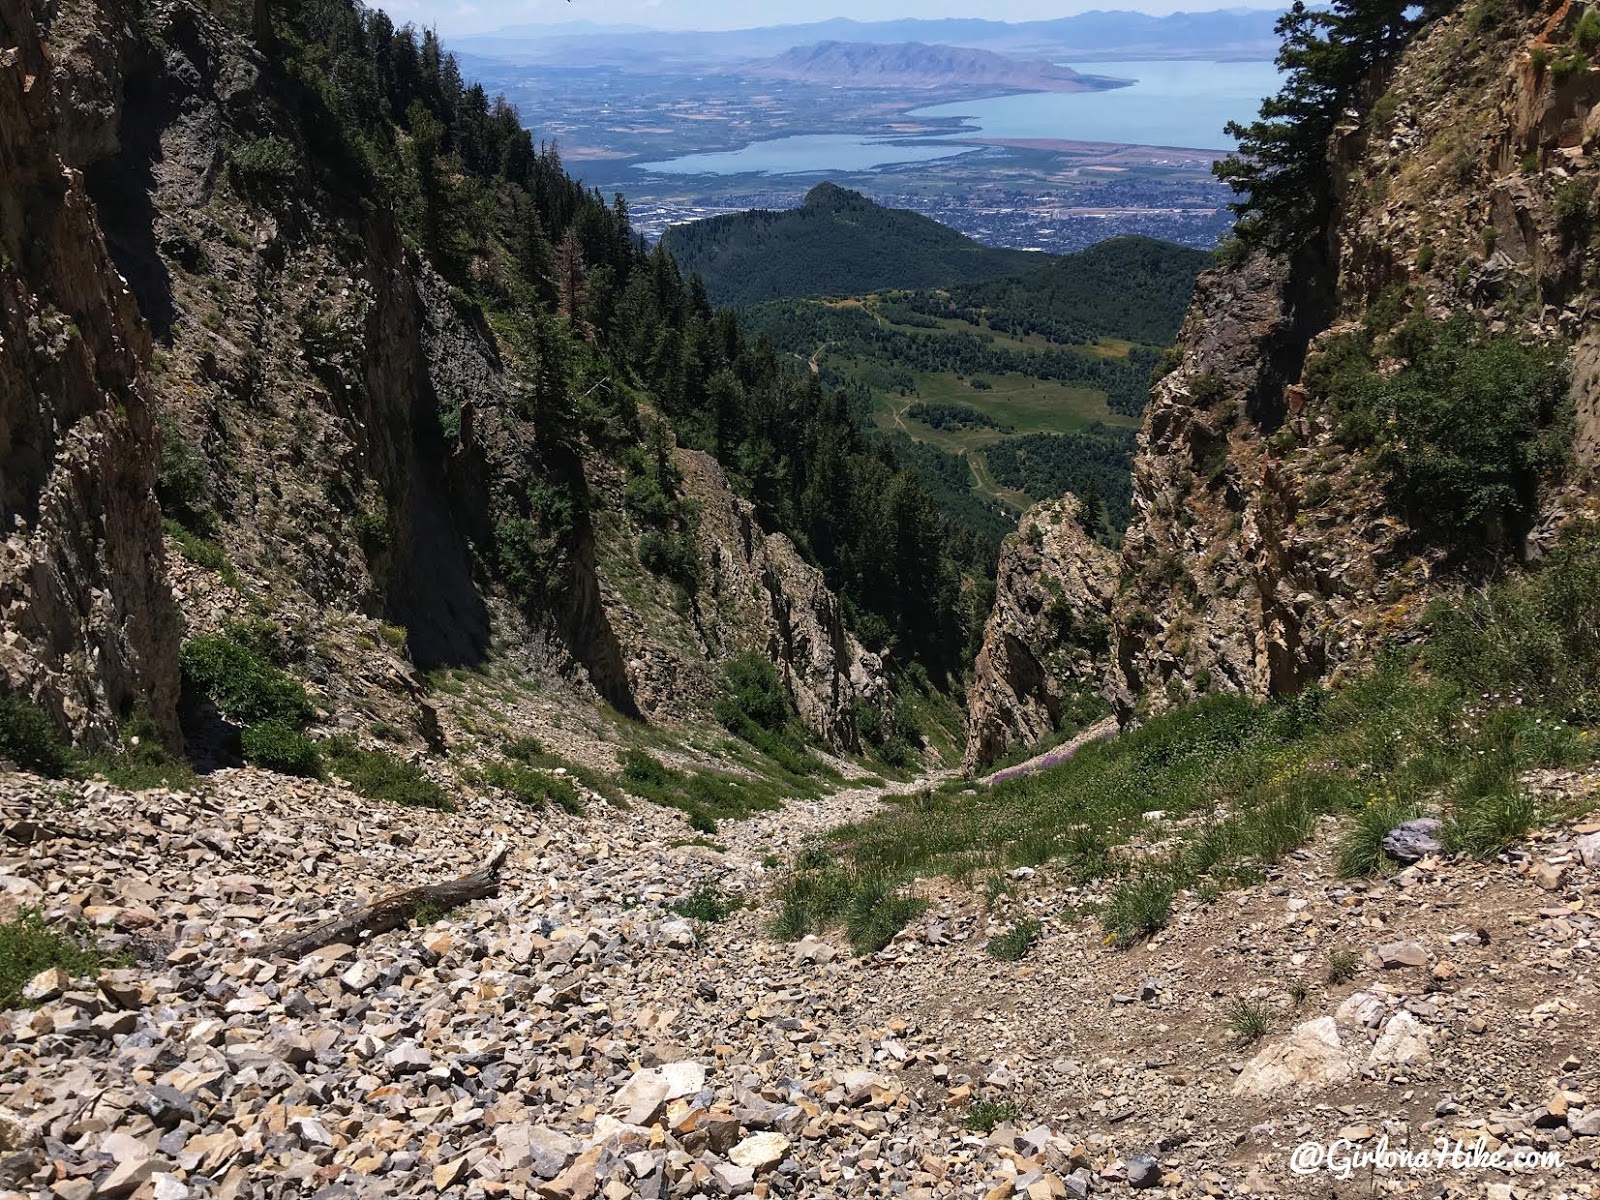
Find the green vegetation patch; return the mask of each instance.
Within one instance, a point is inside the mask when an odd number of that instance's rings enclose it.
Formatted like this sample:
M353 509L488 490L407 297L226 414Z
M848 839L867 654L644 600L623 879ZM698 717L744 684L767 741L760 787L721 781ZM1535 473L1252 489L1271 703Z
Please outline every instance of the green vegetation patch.
M564 776L519 762L509 763L494 762L485 767L484 778L489 784L509 793L523 805L537 811L551 805L570 813L581 815L584 810L582 800L573 782Z
M667 765L645 751L630 748L619 755L621 784L631 794L683 811L688 815L690 827L701 833L715 833L717 820L742 818L759 811L769 811L780 807L783 797L781 784L767 779L745 778L709 771L686 772Z
M355 791L370 798L408 806L453 812L455 806L441 788L416 765L405 761L386 751L368 751L359 747L349 737L334 737L321 743L324 761L329 771L346 781Z
M231 634L202 636L184 643L179 653L185 683L208 697L225 716L245 724L274 721L296 728L315 714L304 686Z
M1464 601L1438 604L1421 655L1387 657L1372 673L1333 692L1315 686L1292 698L1268 704L1224 694L1161 715L1113 740L1089 744L1060 766L976 790L960 780L912 798L801 851L778 887L777 931L788 937L844 924L863 945L881 944L889 910L909 919L916 907L897 908L917 878L934 875L973 879L1047 861L1058 862L1082 882L1105 880L1111 893L1099 916L1109 939L1127 946L1163 929L1182 892L1210 894L1259 879L1263 870L1310 840L1320 817L1336 817L1343 827L1337 861L1348 875L1376 874L1391 868L1379 844L1394 824L1427 811L1442 816L1446 849L1482 857L1498 853L1565 809L1544 804L1518 781L1531 768L1580 766L1598 757L1592 730L1600 714L1600 536L1591 529L1575 533L1532 575L1513 578ZM1150 841L1153 810L1160 810L1164 850L1137 856L1128 848Z
M1335 340L1308 369L1308 381L1335 412L1338 434L1346 444L1373 449L1391 501L1415 527L1440 544L1463 550L1502 542L1532 519L1540 479L1565 463L1571 443L1572 415L1564 348L1523 343L1513 336L1484 334L1466 314L1439 324L1417 311L1381 344L1385 352L1405 361L1401 370L1384 376L1377 371L1374 331L1353 332Z
M692 920L710 923L721 923L741 907L743 903L736 897L730 896L715 882L703 881L685 898L672 904L671 909L678 914Z
M74 979L95 975L109 962L107 956L88 940L74 936L46 922L37 910L26 910L13 921L0 923L0 1011L28 1005L22 995L23 988L33 977L46 970L58 969Z

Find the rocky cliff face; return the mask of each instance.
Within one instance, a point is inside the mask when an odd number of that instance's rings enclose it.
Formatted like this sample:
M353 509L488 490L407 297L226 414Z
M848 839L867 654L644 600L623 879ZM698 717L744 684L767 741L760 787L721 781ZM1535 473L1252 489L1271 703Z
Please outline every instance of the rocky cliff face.
M1082 715L1104 687L1104 665L1110 646L1110 616L1117 585L1117 556L1087 535L1079 520L1079 502L1070 494L1060 500L1037 504L1021 517L1018 530L1004 540L999 559L995 605L988 620L967 697L968 721L964 767L971 772L993 761L1016 744L1033 744L1057 730L1065 717Z
M702 519L697 554L708 591L688 598L643 571L615 463L544 450L528 399L529 359L404 242L394 215L319 171L302 118L309 99L287 95L264 52L265 8L230 2L63 0L38 30L28 6L4 0L4 177L1 181L0 454L7 539L0 588L9 639L0 651L4 679L40 698L80 737L104 738L139 704L175 735L180 626L191 636L246 621L267 637L289 670L310 683L329 724L358 726L369 718L435 737L419 668L478 666L495 645L533 679L644 717L704 715L716 691L718 665L741 650L760 650L780 666L804 723L836 746L854 746L854 701L882 692L881 670L843 631L837 600L785 540L764 535L713 462L681 455ZM537 480L556 474L581 498L559 602L513 603L494 582L497 531Z
M1113 652L1101 661L1104 691L1125 718L1221 689L1269 697L1363 664L1384 642L1411 638L1441 585L1476 581L1488 570L1537 557L1573 514L1595 508L1587 486L1600 442L1600 341L1593 320L1600 271L1594 193L1600 174L1600 70L1573 37L1579 9L1551 3L1531 15L1471 5L1433 23L1404 54L1363 117L1341 126L1328 150L1340 209L1326 239L1289 261L1260 254L1201 277L1179 343L1177 364L1153 389L1134 467L1134 516L1124 542L1113 615ZM1391 320L1416 308L1434 323L1467 312L1489 333L1572 347L1573 461L1569 470L1545 476L1531 528L1521 544L1502 546L1492 563L1455 560L1413 528L1385 493L1374 454L1337 436L1337 419L1306 374L1335 338L1381 321L1387 308ZM1034 737L1038 719L991 706L1007 736ZM1393 373L1401 364L1379 356L1378 373ZM1103 593L1094 587L1079 598L1091 608Z
M0 0L0 467L0 626L0 685L34 697L81 741L104 742L136 708L144 708L172 741L177 741L177 621L165 583L160 515L153 491L158 440L154 417L139 371L151 345L135 304L108 258L83 177L73 166L88 147L114 138L114 111L86 110L71 124L59 115L71 106L73 75L59 75L39 38L31 10L22 0Z
M1118 606L1118 679L1125 711L1140 703L1157 708L1215 687L1274 696L1367 659L1384 641L1411 637L1439 583L1470 581L1483 564L1451 562L1386 500L1371 456L1336 438L1335 419L1303 375L1332 337L1371 323L1382 307L1420 308L1432 322L1469 312L1489 331L1545 343L1574 343L1575 470L1546 480L1527 545L1508 548L1511 558L1535 556L1571 514L1588 504L1579 485L1595 445L1595 382L1593 188L1600 174L1599 71L1571 42L1578 10L1549 4L1531 17L1492 18L1467 7L1435 23L1409 48L1364 119L1341 128L1329 150L1342 203L1326 251L1291 263L1259 257L1203 278L1181 340L1181 365L1154 388L1135 470L1135 516L1124 547L1125 596ZM1571 56L1561 71L1537 64Z

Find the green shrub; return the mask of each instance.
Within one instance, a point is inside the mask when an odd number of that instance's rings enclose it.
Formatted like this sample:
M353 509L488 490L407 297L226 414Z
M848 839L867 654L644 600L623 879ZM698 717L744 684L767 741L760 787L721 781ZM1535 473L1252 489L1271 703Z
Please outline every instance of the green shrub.
M64 776L72 761L72 752L47 714L31 701L14 692L0 692L0 760L6 760L27 771L53 778Z
M1041 931L1041 924L1034 918L1023 918L1011 926L1008 930L989 939L985 950L991 957L1004 961L1020 961L1039 938Z
M503 754L509 759L531 765L538 765L546 759L546 751L542 742L531 736L524 736L512 740L503 747Z
M1573 30L1572 42L1586 54L1592 55L1600 45L1600 12L1593 8L1586 8Z
M709 923L721 923L741 906L737 899L730 897L714 882L706 881L701 883L685 898L671 905L672 910L680 915L693 920Z
M997 1101L986 1099L977 1099L972 1102L963 1119L963 1126L986 1136L992 1133L996 1126L1016 1121L1020 1115L1020 1111L1016 1105L1009 1101Z
M303 724L315 714L303 685L228 634L195 638L181 647L180 658L185 684L208 697L226 717L247 724L276 722L293 728Z
M774 733L785 731L791 716L791 709L776 667L764 657L754 652L746 652L737 656L726 665L723 672L723 695L715 707L716 716L723 725L737 734L750 725Z
M282 721L270 720L248 726L241 732L241 748L245 761L261 768L286 774L314 778L320 776L322 768L321 756L317 744L309 737Z
M1564 84L1583 74L1588 70L1590 63L1585 55L1577 53L1567 53L1556 59L1549 68L1551 76L1556 83Z
M210 532L216 523L211 503L210 466L204 455L187 438L175 420L163 412L158 418L160 445L156 484L156 490L164 515L197 535Z
M344 780L357 792L370 798L410 806L453 812L455 806L440 788L416 765L405 761L386 751L368 751L360 748L348 736L326 739L321 746L328 771Z
M230 150L228 161L230 175L243 193L258 198L274 198L282 195L296 177L301 162L294 144L276 134L241 142Z
M1419 272L1426 272L1430 270L1435 260L1436 254L1435 247L1430 243L1420 247L1417 254L1416 267Z
M25 1006L21 990L35 975L52 968L61 970L70 977L79 979L96 974L107 962L106 956L92 943L74 937L48 924L37 910L26 910L13 921L0 923L0 1011Z
M1529 519L1541 475L1564 462L1571 438L1571 413L1564 351L1550 347L1525 345L1510 335L1484 335L1464 314L1440 325L1418 314L1396 332L1392 350L1407 361L1401 370L1385 378L1375 372L1369 341L1356 334L1334 340L1306 372L1313 390L1328 399L1336 414L1339 436L1349 444L1373 446L1390 500L1431 539L1464 550Z
M581 798L573 782L565 777L520 763L512 764L495 762L485 767L484 776L488 783L509 793L525 806L539 811L551 804L567 812L581 815L584 810Z
M1555 192L1554 212L1558 229L1566 240L1573 242L1581 241L1590 228L1593 199L1596 185L1593 177L1581 176L1564 181Z
M218 544L190 531L174 519L163 518L163 532L173 539L183 557L198 566L221 573L231 574L231 566L225 553Z
M577 536L579 504L571 488L557 481L539 478L530 483L526 490L526 515L513 516L499 523L494 534L501 573L513 595L523 603L538 606L549 604L564 593L571 580L573 554Z

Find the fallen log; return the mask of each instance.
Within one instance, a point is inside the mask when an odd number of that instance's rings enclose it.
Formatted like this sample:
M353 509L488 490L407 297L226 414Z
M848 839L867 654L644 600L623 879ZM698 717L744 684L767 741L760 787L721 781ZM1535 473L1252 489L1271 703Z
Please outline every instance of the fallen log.
M364 940L402 926L420 909L426 907L444 911L471 901L498 894L500 872L510 848L501 842L488 861L472 873L442 883L416 886L390 893L369 905L335 917L255 951L253 957L280 957L297 959L322 947L339 943L358 945Z

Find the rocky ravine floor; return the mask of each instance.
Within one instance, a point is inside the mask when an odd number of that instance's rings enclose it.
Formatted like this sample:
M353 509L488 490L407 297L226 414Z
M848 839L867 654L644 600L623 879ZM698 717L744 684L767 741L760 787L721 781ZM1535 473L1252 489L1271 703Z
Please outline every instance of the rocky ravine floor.
M94 980L35 979L36 1007L0 1015L2 1194L63 1197L421 1196L500 1197L937 1196L1252 1195L1592 1196L1600 1186L1600 1028L1593 907L1600 898L1600 823L1558 829L1497 864L1424 863L1381 883L1351 884L1333 876L1326 835L1259 885L1206 904L1184 897L1166 934L1129 952L1104 946L1096 922L1065 915L1087 899L1048 869L1018 872L995 904L956 884L926 884L929 913L880 955L858 960L827 939L781 944L766 936L772 864L808 834L870 811L879 797L859 789L724 827L715 847L696 844L678 814L646 805L617 811L596 800L587 819L497 810L480 798L453 815L376 806L337 788L235 769L182 796L0 776L0 905L80 916L135 960ZM252 957L252 946L398 886L464 874L504 839L511 851L500 893L436 920L289 962ZM1289 1152L1305 1140L1411 1147L1482 1136L1486 1145L1557 1150L1560 1167L1294 1175ZM696 927L666 907L709 878L753 902L724 923ZM1026 911L1043 921L1043 940L1021 965L987 958L986 937ZM1258 999L1273 1027L1266 1042L1242 1047L1228 1030L1227 1006L1238 997ZM1018 1110L986 1136L961 1126L974 1094ZM1363 955L1350 981L1327 982L1332 947Z

